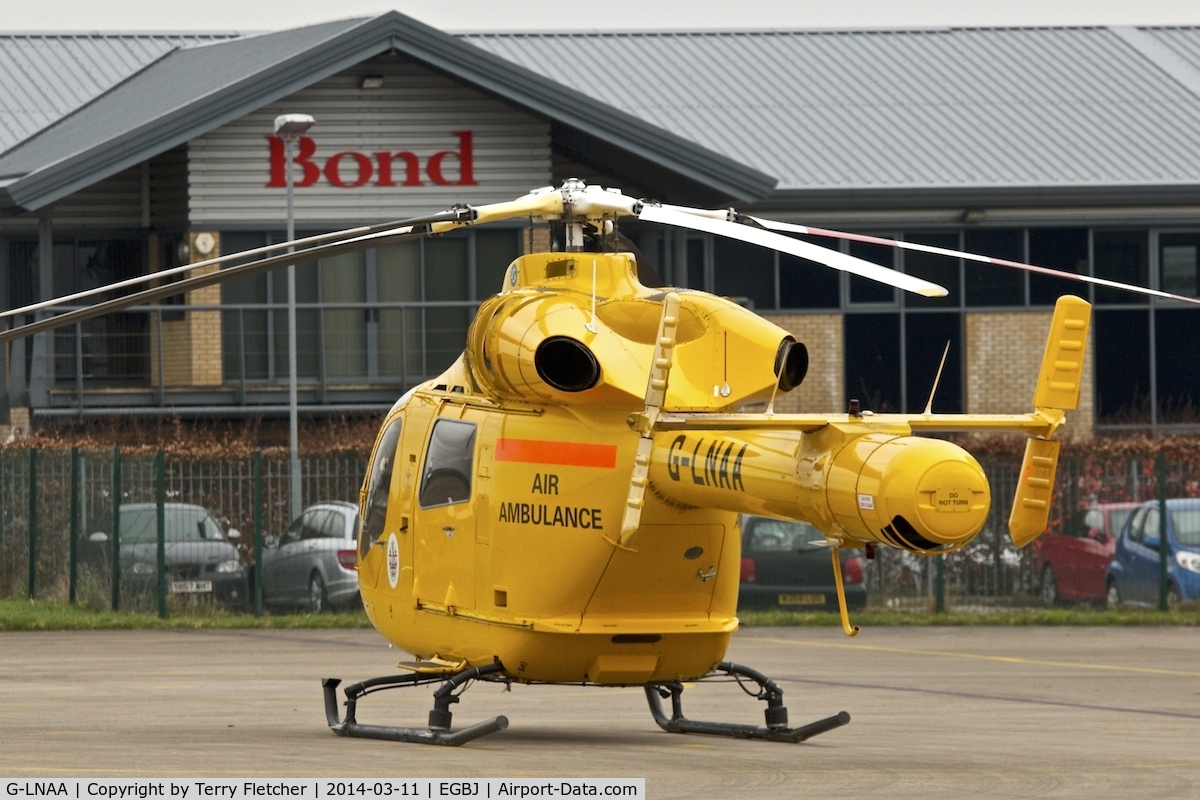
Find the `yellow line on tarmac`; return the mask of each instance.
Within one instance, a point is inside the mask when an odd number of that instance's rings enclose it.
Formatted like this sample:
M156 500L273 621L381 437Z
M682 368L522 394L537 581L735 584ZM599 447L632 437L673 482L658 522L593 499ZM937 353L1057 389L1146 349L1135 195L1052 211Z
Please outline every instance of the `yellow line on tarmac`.
M823 648L837 648L898 654L917 655L999 662L1017 664L1144 674L1181 676L1186 677L1200 677L1200 671L1175 670L1151 668L1055 661L959 652L924 650L878 646L855 643L837 643L761 637L739 637L739 641L747 641L777 644L785 644Z

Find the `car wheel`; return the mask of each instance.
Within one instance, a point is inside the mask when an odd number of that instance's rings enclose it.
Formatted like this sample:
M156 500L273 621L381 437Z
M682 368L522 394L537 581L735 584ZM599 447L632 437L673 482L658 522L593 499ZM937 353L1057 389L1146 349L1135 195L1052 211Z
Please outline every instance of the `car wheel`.
M319 574L314 572L310 578L309 586L308 605L309 612L313 614L319 614L326 610L327 604L325 585L323 580Z
M1109 580L1106 595L1106 607L1110 610L1116 610L1122 605L1122 598L1119 589L1115 580Z
M1055 573L1052 565L1048 565L1043 569L1041 584L1041 598L1044 605L1048 607L1052 607L1058 604L1060 598L1058 593Z
M1179 606L1181 599L1179 592L1176 586L1169 584L1166 595L1167 609L1170 610L1176 610Z

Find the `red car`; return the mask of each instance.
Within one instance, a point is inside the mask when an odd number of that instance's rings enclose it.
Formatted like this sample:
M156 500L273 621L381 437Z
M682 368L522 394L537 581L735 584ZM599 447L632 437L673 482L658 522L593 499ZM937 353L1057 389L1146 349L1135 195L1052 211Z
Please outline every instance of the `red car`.
M1107 567L1112 560L1117 540L1125 523L1139 504L1130 502L1095 505L1081 510L1072 515L1060 531L1048 531L1039 538L1036 550L1036 562L1040 580L1042 601L1048 607L1064 601L1105 602L1106 596L1105 576Z

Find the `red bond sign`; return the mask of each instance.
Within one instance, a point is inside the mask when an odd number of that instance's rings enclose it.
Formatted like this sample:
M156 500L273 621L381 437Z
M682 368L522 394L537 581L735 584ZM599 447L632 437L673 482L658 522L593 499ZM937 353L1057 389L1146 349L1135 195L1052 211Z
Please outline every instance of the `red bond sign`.
M341 151L330 156L322 163L317 154L317 144L311 137L301 136L292 161L302 169L302 178L293 182L296 188L314 185L323 175L332 186L340 188L354 188L369 185L380 187L426 185L425 178L432 184L462 186L478 185L473 175L473 136L471 131L453 131L459 142L458 149L437 152L427 159L422 170L421 157L410 151L364 153L356 151ZM286 156L284 142L275 136L267 136L270 150L270 178L266 186L271 188L286 187ZM449 180L444 173L448 156L457 159L458 181Z

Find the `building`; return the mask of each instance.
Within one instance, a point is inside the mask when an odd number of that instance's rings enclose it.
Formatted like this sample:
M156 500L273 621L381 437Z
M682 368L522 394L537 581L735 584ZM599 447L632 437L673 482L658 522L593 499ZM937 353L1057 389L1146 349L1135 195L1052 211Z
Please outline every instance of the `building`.
M405 217L455 204L498 202L573 176L676 204L728 206L784 220L897 237L1197 295L1200 264L1200 28L961 29L818 32L448 34L395 13L262 34L0 34L0 297L7 308L282 240L286 217L283 145L271 135L275 115L302 111L318 121L297 149L296 216L300 235ZM947 342L951 352L934 403L938 411L1006 412L1027 408L1053 300L1064 291L1082 294L1097 303L1083 405L1072 421L1074 431L1197 430L1200 378L1189 357L1200 337L1200 309L988 266L856 243L820 242L942 283L951 296L936 300L910 296L801 261L703 234L632 227L628 232L665 282L734 296L797 334L813 355L809 378L789 399L789 409L837 411L853 396L876 410L921 410ZM285 297L282 270L93 321L12 348L4 364L4 410L13 426L101 414L280 415L287 410ZM468 231L304 264L298 268L300 402L304 414L385 410L405 388L436 374L458 355L474 304L493 291L510 259L545 242L546 230L517 225Z

